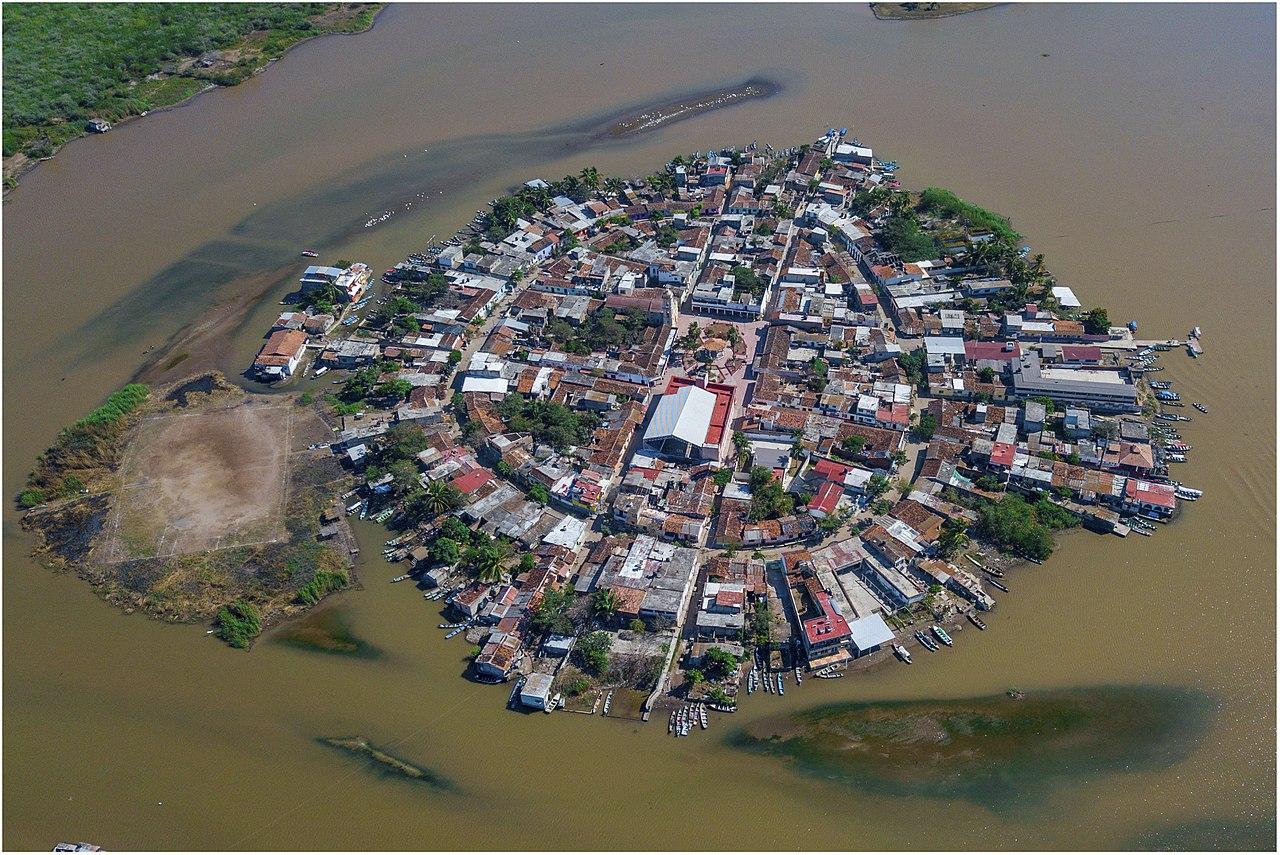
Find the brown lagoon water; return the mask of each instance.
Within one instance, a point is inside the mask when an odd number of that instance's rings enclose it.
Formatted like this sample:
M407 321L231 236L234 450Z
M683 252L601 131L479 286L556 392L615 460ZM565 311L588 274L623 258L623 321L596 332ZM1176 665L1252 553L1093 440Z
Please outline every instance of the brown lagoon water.
M323 607L335 612L290 641L235 654L194 627L171 627L106 607L80 581L35 566L11 509L4 514L4 847L41 849L60 839L93 840L109 848L596 848L892 848L1273 846L1275 824L1275 211L1275 10L1262 6L1014 6L933 22L875 22L864 6L391 7L368 34L309 42L257 79L71 146L26 177L4 206L4 494L14 495L34 456L66 425L136 373L150 349L229 300L265 294L207 358L235 374L247 364L307 246L385 267L464 221L503 189L536 174L552 178L594 163L603 173L647 174L672 154L756 139L794 145L841 124L902 165L908 186L940 185L1008 214L1065 284L1155 338L1203 326L1208 357L1165 356L1166 377L1213 412L1182 430L1195 450L1183 477L1208 495L1153 539L1070 535L1052 561L1015 577L986 633L962 632L955 649L869 674L752 699L734 724L829 702L980 697L1004 691L1147 683L1214 699L1203 731L1171 762L1061 781L1035 805L996 812L957 798L854 789L720 743L727 724L676 742L662 728L568 715L519 715L502 710L507 690L461 681L465 643L441 643L437 613L373 556L360 568L365 587ZM661 104L756 77L777 80L783 92L621 141L591 130L635 104ZM383 775L315 740L353 734L456 785L442 792ZM304 638L339 626L339 650L310 651ZM371 525L360 530L369 556L385 536ZM389 209L398 213L371 229L362 224Z

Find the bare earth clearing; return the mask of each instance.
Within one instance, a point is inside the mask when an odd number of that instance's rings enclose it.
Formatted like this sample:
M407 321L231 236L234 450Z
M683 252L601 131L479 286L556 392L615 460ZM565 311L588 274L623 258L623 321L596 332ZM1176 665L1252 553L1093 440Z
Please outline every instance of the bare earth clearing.
M98 556L104 562L167 556L284 540L287 536L282 522L287 493L286 460L292 417L288 404L242 404L228 409L158 416L143 423L121 469L121 483L116 506L107 524L107 537Z

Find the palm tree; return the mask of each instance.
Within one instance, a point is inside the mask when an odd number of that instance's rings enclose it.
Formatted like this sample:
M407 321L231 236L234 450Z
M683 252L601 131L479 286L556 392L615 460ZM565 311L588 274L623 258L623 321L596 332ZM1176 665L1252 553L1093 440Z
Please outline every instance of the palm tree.
M1039 280L1043 278L1047 272L1044 262L1044 255L1038 252L1033 258L1030 268L1030 274L1034 279Z
M465 561L468 567L480 581L490 583L499 581L504 573L503 559L497 547L493 544L483 544L467 550Z
M451 509L453 499L448 482L436 480L431 482L427 485L423 500L426 509L433 516Z
M613 195L617 195L621 194L625 186L623 180L615 176L610 176L604 180L604 187L607 192Z
M940 545L944 553L949 557L951 557L961 552L970 545L971 540L968 534L964 531L960 529L950 529L944 533L940 540Z
M594 166L584 167L579 176L584 186L593 191L599 188L600 184L600 178L599 171Z

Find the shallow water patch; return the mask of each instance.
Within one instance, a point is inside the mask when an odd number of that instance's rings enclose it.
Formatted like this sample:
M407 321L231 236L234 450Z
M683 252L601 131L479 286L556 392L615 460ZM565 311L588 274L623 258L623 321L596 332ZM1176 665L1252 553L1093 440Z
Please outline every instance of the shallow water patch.
M402 779L423 784L442 791L453 791L457 789L453 782L429 769L417 765L396 756L372 744L362 736L350 737L318 737L316 741L327 747L335 749L366 761L370 769L384 776Z
M282 627L271 636L270 642L312 652L370 660L384 658L385 654L381 649L356 635L352 629L348 610L340 605L316 609Z
M802 774L845 784L856 789L889 795L963 799L999 812L1038 804L1054 788L1105 774L1170 767L1187 756L1208 723L1214 700L1195 690L1140 686L1126 686L1030 693L1020 699L999 695L965 699L835 704L765 719L738 729L727 737L728 744L743 750L787 759Z

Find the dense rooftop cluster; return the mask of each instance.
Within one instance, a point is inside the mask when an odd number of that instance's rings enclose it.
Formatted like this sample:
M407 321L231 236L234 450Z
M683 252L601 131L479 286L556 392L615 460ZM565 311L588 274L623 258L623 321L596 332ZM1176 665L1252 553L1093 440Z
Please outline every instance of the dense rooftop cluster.
M343 420L334 446L367 472L368 510L401 532L387 549L443 593L476 647L474 674L487 680L522 676L520 700L546 708L557 694L583 704L602 686L635 692L670 689L733 704L738 672L713 679L690 662L771 653L826 670L910 639L910 626L993 607L985 566L967 553L976 539L1034 560L1048 556L1054 530L1081 524L1127 535L1133 515L1166 519L1185 490L1167 479L1168 429L1147 419L1155 400L1142 380L1152 361L1098 309L1089 311L1029 253L1008 221L941 190L903 191L889 164L855 140L831 133L799 149L728 150L677 158L646 180L603 179L592 168L554 183L530 181L455 238L385 272L390 291L348 337L323 340L316 364L349 371L330 406ZM360 265L309 269L302 283L336 305L364 305ZM287 373L296 372L309 331L331 336L346 325L312 309L281 317ZM410 425L420 440L389 456L386 437Z

